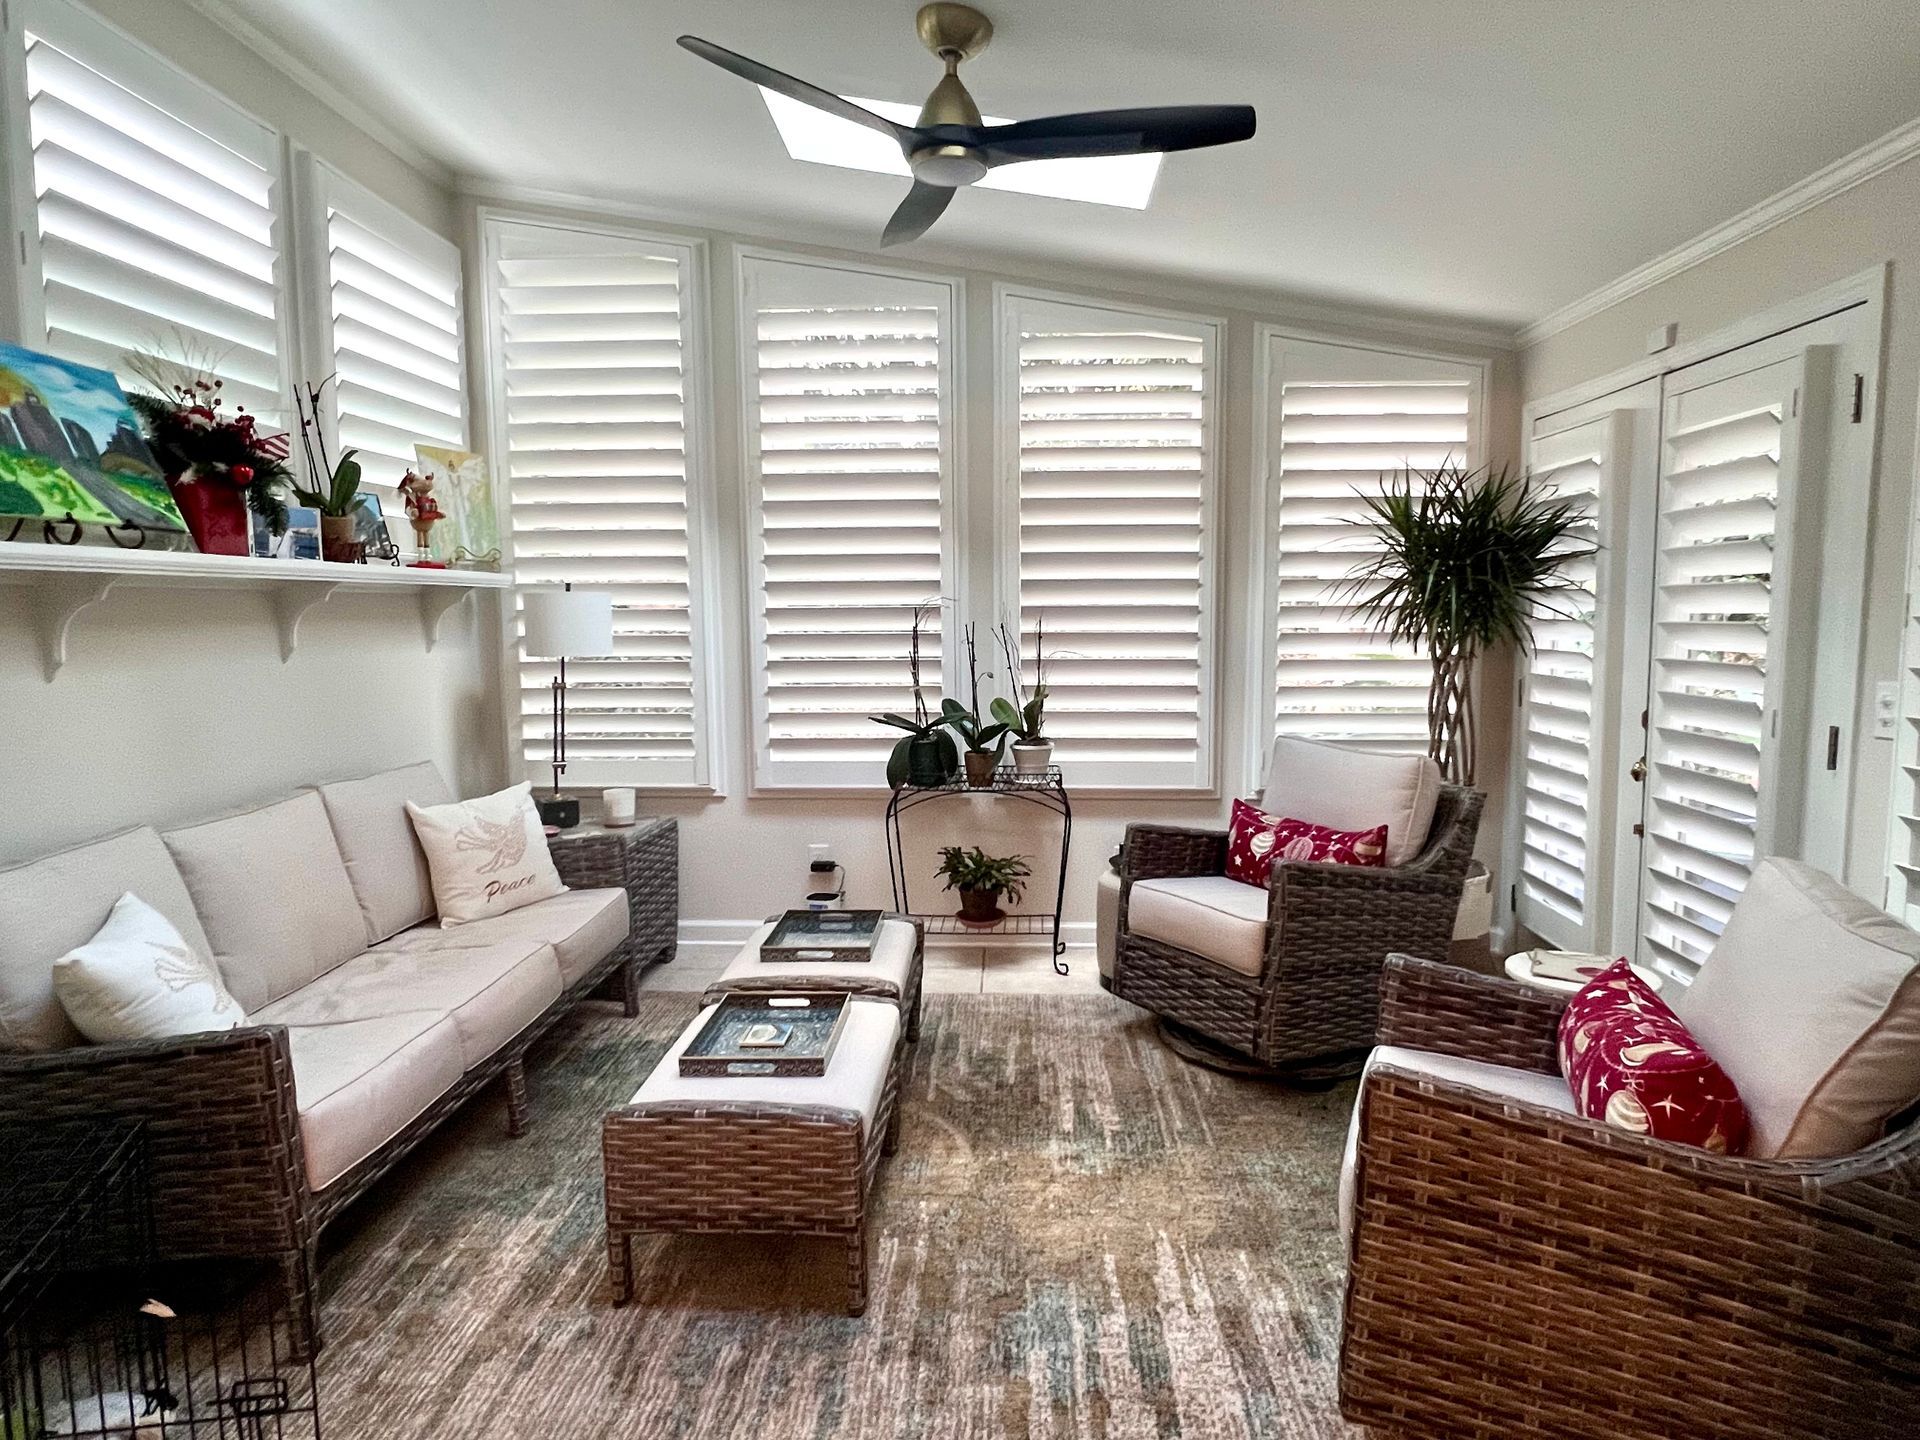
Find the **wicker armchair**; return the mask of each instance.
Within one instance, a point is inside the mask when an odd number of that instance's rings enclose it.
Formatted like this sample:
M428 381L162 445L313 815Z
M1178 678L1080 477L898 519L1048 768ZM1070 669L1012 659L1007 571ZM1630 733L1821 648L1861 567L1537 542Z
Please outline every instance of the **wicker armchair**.
M1381 1064L1368 1073L1359 1102L1354 1216L1340 1373L1342 1413L1382 1434L1642 1440L1803 1437L1891 1440L1920 1433L1920 1121L1850 1156L1819 1161L1732 1160ZM1380 1043L1557 1074L1554 1039L1564 996L1400 955L1386 964Z
M1257 1063L1275 1068L1363 1052L1373 1044L1379 1016L1379 979L1383 960L1393 950L1445 953L1451 941L1484 801L1483 793L1451 785L1442 786L1425 846L1409 863L1389 869L1283 861L1274 865L1268 892L1265 956L1258 976L1243 975L1199 953L1129 931L1128 910L1133 884L1143 880L1223 874L1227 832L1138 823L1127 828L1120 864L1122 885L1112 992Z

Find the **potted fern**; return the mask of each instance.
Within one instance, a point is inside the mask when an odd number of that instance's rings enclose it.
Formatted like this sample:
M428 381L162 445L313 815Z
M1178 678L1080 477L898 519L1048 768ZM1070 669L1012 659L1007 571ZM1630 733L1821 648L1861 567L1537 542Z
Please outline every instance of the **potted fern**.
M965 925L980 927L996 925L1007 917L997 903L1003 895L1016 905L1022 897L1031 872L1024 856L991 857L978 847L947 846L941 849L941 863L936 872L945 882L945 889L959 891L961 905L957 918Z

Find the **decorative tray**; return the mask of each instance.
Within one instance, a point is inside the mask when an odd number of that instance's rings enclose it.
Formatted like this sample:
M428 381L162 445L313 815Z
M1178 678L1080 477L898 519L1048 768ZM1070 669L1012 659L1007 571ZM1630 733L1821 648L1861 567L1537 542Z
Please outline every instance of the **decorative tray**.
M870 960L883 914L881 910L787 910L758 950L761 962L864 962Z
M728 995L721 1000L711 1016L678 1059L680 1075L689 1077L768 1076L815 1077L824 1075L845 1020L849 994L842 993L802 995Z

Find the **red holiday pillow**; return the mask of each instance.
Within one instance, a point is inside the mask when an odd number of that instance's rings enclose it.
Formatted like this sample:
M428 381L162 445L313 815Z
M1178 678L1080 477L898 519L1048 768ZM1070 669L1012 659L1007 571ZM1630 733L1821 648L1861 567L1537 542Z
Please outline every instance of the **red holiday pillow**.
M1558 1031L1560 1065L1580 1114L1618 1128L1691 1145L1716 1153L1738 1155L1747 1148L1748 1117L1735 1085L1660 997L1621 958L1577 992L1568 1003Z
M1233 804L1225 872L1230 878L1262 888L1268 887L1273 864L1280 859L1381 867L1385 862L1387 828L1384 824L1365 831L1342 831L1296 819L1275 816L1237 798Z

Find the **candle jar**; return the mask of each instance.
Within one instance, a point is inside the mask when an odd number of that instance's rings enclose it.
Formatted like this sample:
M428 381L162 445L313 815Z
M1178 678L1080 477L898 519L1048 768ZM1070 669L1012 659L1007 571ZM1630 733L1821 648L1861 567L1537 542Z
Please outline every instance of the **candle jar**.
M601 791L603 823L613 827L626 827L637 823L636 791L631 788L611 788Z

